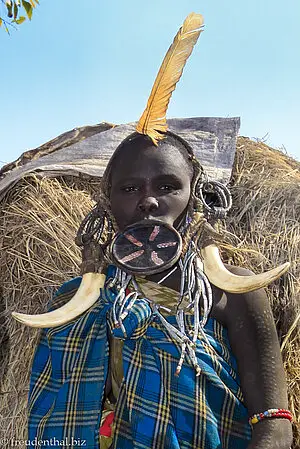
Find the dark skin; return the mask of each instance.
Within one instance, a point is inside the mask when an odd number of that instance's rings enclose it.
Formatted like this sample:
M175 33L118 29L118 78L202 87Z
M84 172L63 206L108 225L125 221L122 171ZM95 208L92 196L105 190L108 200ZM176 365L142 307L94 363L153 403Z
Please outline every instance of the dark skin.
M113 166L111 182L111 206L113 214L120 230L133 223L148 219L159 219L171 225L177 225L183 215L190 197L190 191L191 171L177 149L164 144L164 152L150 144L145 148L138 146L128 147L116 159Z
M232 294L213 287L213 308L210 315L224 325L227 329L232 350L237 360L243 395L250 415L272 408L288 408L285 377L277 335L272 313L265 291L261 289L253 292L241 294ZM192 172L190 165L176 148L167 143L161 143L157 149L151 143L126 148L125 154L120 154L114 162L111 180L111 203L112 211L120 230L140 220L158 219L176 227L185 215L190 195L190 187ZM289 449L292 441L291 423L285 419L265 419L253 427L252 439L247 449ZM179 269L163 283L178 292L180 287ZM253 273L239 267L227 266L229 270L238 275L248 275ZM149 276L150 280L157 281L163 277L165 273Z

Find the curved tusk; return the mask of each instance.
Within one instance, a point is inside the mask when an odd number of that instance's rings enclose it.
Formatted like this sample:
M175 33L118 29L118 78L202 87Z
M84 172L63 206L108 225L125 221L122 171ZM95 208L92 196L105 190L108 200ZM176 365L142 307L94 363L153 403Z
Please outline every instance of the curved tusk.
M34 315L30 315L14 312L12 312L12 316L18 321L29 326L42 328L49 327L55 327L69 322L89 309L98 299L100 294L100 290L104 285L106 277L104 274L94 273L87 273L84 274L80 285L77 291L71 300L69 301L63 306L57 309L47 313Z
M204 272L212 284L225 291L233 293L244 293L253 291L266 286L278 278L289 269L290 263L287 262L269 271L256 275L250 275L246 276L236 275L226 269L221 259L217 246L212 244L201 249L201 253L203 258Z

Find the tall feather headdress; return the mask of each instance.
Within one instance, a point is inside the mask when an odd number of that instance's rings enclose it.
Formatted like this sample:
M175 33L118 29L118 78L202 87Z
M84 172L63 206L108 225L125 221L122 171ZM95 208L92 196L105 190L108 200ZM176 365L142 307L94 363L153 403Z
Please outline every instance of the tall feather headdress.
M176 87L177 82L180 80L184 67L202 30L203 18L200 14L191 13L186 18L183 24L179 30L163 61L156 78L146 107L136 127L137 133L148 135L157 147L158 141L164 138L164 134L167 130L166 113L171 96Z

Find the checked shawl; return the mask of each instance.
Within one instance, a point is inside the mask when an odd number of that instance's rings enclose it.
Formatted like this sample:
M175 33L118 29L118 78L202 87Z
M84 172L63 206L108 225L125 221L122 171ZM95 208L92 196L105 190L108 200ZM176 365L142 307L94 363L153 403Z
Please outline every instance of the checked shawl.
M180 356L181 348L171 338L159 319L152 312L147 301L138 299L124 322L126 338L120 329L113 329L111 313L116 293L106 287L101 292L98 302L85 313L70 323L49 329L43 329L33 362L29 396L29 440L43 440L43 448L52 449L54 439L67 442L74 448L100 449L99 431L105 384L109 363L109 338L111 331L113 336L124 340L123 353L123 363L124 375L115 411L115 429L112 449L246 449L251 437L247 410L243 404L236 364L231 352L226 329L211 317L205 327L205 339L200 332L197 342L196 355L202 372L197 378L191 359L186 355L180 375L174 375ZM60 306L72 297L80 284L81 278L76 278L64 284L58 291L52 303L52 309ZM193 317L189 315L184 318L187 330L192 329ZM166 316L170 324L176 325L175 316ZM109 277L115 267L110 267Z

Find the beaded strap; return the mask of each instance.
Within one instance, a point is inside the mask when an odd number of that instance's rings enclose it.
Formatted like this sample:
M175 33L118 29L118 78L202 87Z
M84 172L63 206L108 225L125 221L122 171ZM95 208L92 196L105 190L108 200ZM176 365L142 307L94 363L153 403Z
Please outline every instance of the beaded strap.
M293 419L292 414L289 410L278 408L274 409L269 409L264 412L256 414L255 414L249 418L249 423L253 425L263 420L263 419L274 418L283 418L287 419L290 421L294 420Z

